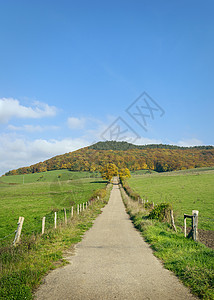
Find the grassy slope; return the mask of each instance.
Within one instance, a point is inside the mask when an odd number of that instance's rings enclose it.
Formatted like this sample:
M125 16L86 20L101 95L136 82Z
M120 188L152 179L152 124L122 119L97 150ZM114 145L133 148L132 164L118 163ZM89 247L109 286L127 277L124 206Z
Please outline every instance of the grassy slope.
M178 227L178 233L174 232L167 223L161 223L157 221L148 219L148 211L145 210L142 205L128 197L122 189L122 194L125 204L134 224L142 233L145 239L151 246L154 251L154 253L163 263L166 268L172 271L182 280L184 284L190 288L193 293L203 299L214 299L214 291L213 287L214 273L213 267L214 263L214 251L200 243L196 243L192 240L186 238Z
M141 197L157 204L163 202L168 202L172 203L174 211L175 211L177 224L183 225L183 213L191 214L193 209L199 210L199 228L207 230L214 230L214 224L213 220L214 210L213 200L214 194L214 170L213 169L197 169L157 174L134 176L128 180L129 184L133 190L139 193Z
M0 249L0 299L9 300L13 299L16 300L25 299L29 300L33 299L33 289L37 288L45 274L51 270L66 264L63 253L68 251L70 257L74 250L73 245L80 241L85 231L89 229L93 225L93 221L101 211L101 209L108 201L111 187L109 187L105 197L93 202L87 209L79 215L75 214L73 218L69 221L67 226L63 225L54 230L48 232L42 236L30 237L26 236L22 238L22 243L17 247L8 247Z
M25 175L25 184L8 185L9 182L18 180L16 176L4 177L2 178L8 182L0 185L0 196L1 205L4 209L0 213L0 222L2 233L10 233L12 228L16 230L17 216L24 215L25 219L21 243L16 247L12 247L10 239L1 241L0 254L0 299L29 299L33 299L32 292L39 284L46 273L52 269L67 263L63 258L63 252L66 250L72 251L72 245L80 241L83 234L86 230L92 226L92 222L101 211L100 209L107 203L110 191L110 186L105 197L95 201L83 212L78 216L75 210L72 220L68 214L68 225L59 224L56 230L53 229L53 212L51 217L52 225L50 230L46 229L44 236L32 234L32 232L41 232L41 217L47 212L46 222L50 215L50 211L53 207L58 209L69 206L72 204L86 202L98 189L106 187L106 183L100 179L90 178L82 178L90 174L74 172L64 171L54 171L46 173L46 182L37 181L38 174ZM68 181L70 175L76 178ZM63 175L58 179L59 173ZM104 195L103 192L99 195Z
M105 186L105 182L100 179L90 178L83 178L84 175L89 176L89 173L79 172L70 172L66 170L62 170L58 171L53 171L37 174L33 174L25 175L25 183L19 183L11 185L9 183L19 182L24 176L12 176L2 177L1 179L4 183L0 185L0 204L1 208L0 213L0 238L1 238L15 231L17 226L17 221L20 215L25 217L23 231L25 233L29 233L41 231L41 218L48 214L50 220L49 221L53 223L53 217L50 213L55 210L59 210L63 208L69 208L74 205L85 202L88 200L95 190ZM43 176L39 181L37 179ZM60 178L57 177L61 174Z

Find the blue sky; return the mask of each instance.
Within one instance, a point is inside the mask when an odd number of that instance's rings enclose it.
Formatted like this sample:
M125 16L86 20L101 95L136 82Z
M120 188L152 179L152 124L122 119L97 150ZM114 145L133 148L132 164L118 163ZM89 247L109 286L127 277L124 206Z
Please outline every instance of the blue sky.
M203 1L181 0L166 0L70 1L61 0L31 1L0 0L0 175L11 169L42 161L55 155L75 150L99 140L123 138L136 144L161 143L190 146L195 145L213 145L214 77L214 2L210 0ZM119 128L122 135L111 135ZM136 114L137 105L142 114ZM131 106L131 112L126 110Z

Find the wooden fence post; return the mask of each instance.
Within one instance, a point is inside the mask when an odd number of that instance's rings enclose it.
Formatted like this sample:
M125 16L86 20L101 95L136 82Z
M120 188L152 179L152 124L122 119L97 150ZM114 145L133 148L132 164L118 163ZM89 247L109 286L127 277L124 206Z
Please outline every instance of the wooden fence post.
M55 230L57 227L57 212L55 212L54 225Z
M186 216L184 214L184 235L186 238Z
M67 224L67 218L66 209L64 207L64 214L65 220L65 224Z
M45 228L45 221L46 217L43 217L42 222L42 236L44 234Z
M170 210L170 214L172 226L175 231L176 233L177 231L174 220L173 211L174 210Z
M73 205L71 208L71 218L73 218Z
M192 213L193 216L192 221L193 238L194 241L197 241L198 239L198 217L199 211L197 210L193 210Z
M14 246L16 246L20 239L22 228L24 220L24 217L19 217L17 230L16 233L13 243Z

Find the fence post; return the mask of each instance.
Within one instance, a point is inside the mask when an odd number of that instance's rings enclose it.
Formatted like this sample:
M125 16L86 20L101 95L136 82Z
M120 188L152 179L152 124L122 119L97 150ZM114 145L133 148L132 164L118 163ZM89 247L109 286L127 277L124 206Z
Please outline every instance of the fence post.
M45 228L45 221L46 217L43 217L42 222L42 236L44 234Z
M79 204L77 204L77 213L79 216Z
M186 216L184 214L184 235L186 238Z
M73 216L73 205L71 208L71 219Z
M64 214L65 220L65 224L67 224L67 218L66 209L64 207Z
M194 241L197 241L198 239L198 217L199 211L197 210L193 210L192 213L193 216L192 221L193 238Z
M17 230L16 233L13 243L13 244L15 247L18 242L19 242L21 234L23 224L24 220L24 217L19 217Z
M54 225L55 223L54 227L56 230L57 226L57 212L55 212Z
M176 233L177 231L174 220L173 211L174 210L170 210L170 214L172 226L175 231Z

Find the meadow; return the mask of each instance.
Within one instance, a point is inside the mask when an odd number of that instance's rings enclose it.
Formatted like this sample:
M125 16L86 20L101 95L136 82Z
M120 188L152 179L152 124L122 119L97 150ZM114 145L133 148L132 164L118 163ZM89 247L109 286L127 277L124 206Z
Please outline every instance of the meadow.
M0 204L1 208L0 213L0 240L11 233L8 239L14 238L14 234L13 234L17 227L17 223L19 216L25 217L23 229L23 233L28 234L38 233L41 232L41 220L43 216L46 216L46 225L53 226L54 211L57 211L62 214L61 210L65 208L69 210L73 205L76 209L76 205L88 201L91 196L93 195L94 191L105 187L106 183L101 178L97 178L98 173L80 172L73 172L66 170L56 170L47 172L30 174L24 175L4 176L0 178Z
M188 214L192 214L192 210L199 210L199 228L206 230L214 230L214 168L200 168L198 169L193 169L181 171L176 171L164 173L154 173L150 174L146 173L142 174L134 173L128 181L128 183L135 192L139 193L142 198L156 204L164 202L168 202L172 204L175 215L177 225L183 225L183 217L184 213Z

